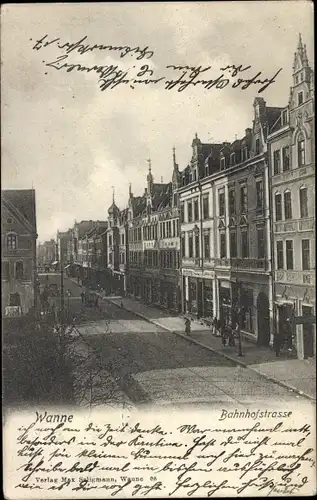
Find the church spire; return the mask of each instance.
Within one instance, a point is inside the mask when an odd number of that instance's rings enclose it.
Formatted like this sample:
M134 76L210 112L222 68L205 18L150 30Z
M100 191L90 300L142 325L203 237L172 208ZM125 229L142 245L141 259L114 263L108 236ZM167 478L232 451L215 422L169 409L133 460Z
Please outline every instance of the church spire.
M132 185L130 181L129 186L129 198L132 198L133 197L132 190Z
M151 159L149 159L147 160L148 164L148 170L147 181L147 185L148 193L151 193L152 191L153 183L154 181L153 176L151 170Z
M173 166L174 170L178 168L178 166L176 160L176 149L174 145L173 147Z
M113 186L111 186L112 190L112 194L113 204L115 204L115 187Z

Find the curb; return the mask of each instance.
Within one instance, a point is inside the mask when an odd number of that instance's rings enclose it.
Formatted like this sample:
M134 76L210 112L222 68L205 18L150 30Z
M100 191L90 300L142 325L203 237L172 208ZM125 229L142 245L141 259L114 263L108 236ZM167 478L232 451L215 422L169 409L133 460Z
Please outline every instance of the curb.
M316 403L316 399L312 396L304 392L293 386L287 384L279 380L272 376L267 375L243 362L223 353L221 353L215 349L200 342L196 340L181 333L163 326L156 321L148 318L141 313L136 312L126 307L123 307L124 309L145 320L150 323L152 323L166 331L177 335L188 341L198 345L203 348L213 352L250 370L256 373L266 379L276 384L312 401ZM118 304L114 302L110 299L105 298L103 299L107 301L121 309L122 307Z

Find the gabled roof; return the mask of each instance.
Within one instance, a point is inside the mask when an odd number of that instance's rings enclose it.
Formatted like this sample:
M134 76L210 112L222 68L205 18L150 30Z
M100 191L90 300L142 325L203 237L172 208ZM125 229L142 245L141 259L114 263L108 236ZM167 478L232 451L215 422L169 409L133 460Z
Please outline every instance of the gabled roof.
M7 206L10 211L20 219L20 221L28 226L28 229L36 233L36 215L35 196L35 192L34 188L29 190L1 190L1 196L3 201Z
M146 201L145 197L141 196L137 197L133 197L131 200L133 212L133 217L137 217L139 215L145 210L146 206Z

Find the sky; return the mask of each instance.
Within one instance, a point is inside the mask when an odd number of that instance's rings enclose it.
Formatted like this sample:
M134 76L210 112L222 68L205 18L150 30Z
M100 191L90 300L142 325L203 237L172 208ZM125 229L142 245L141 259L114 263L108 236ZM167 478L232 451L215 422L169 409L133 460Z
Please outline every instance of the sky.
M172 148L176 147L176 157L180 169L184 169L191 159L191 144L196 132L202 142L224 142L243 136L246 128L252 126L254 97L263 97L268 106L287 106L292 79L292 64L300 32L307 49L309 60L313 62L313 7L309 1L251 1L245 2L168 2L52 4L6 4L1 9L1 52L2 66L1 105L2 145L2 189L35 189L39 242L56 236L57 230L67 230L77 220L106 220L114 186L116 204L121 208L127 207L129 183L135 196L143 194L148 170L147 158L151 160L155 182L169 182L173 173ZM216 79L226 65L252 67L239 75L249 79L262 71L260 78L271 78L282 68L272 84L259 95L260 84L249 85L248 89L232 88L233 76L225 88L206 88L197 83L178 93L179 86L166 91L166 80L176 79L184 71L168 69L168 65L209 68L194 81ZM100 74L93 71L77 71L78 64L87 68L112 65L127 74L128 83L101 90ZM65 43L73 44L85 38L82 44L148 49L143 60L140 52L132 51L121 57L118 50L98 49L80 54L76 48L67 53ZM154 72L150 78L165 77L165 81L146 85L132 83L141 68ZM44 48L44 42L52 42ZM45 35L45 40L37 44Z

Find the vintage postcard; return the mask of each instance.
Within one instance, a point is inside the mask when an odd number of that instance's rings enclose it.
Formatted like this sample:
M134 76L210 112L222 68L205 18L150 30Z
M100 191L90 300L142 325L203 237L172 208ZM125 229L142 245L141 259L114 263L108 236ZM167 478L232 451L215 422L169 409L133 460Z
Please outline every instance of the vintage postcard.
M121 498L296 496L316 494L315 156L313 5L307 1L243 1L239 2L179 2L7 4L1 8L1 68L2 181L1 202L3 374L4 496L9 500L29 500Z

